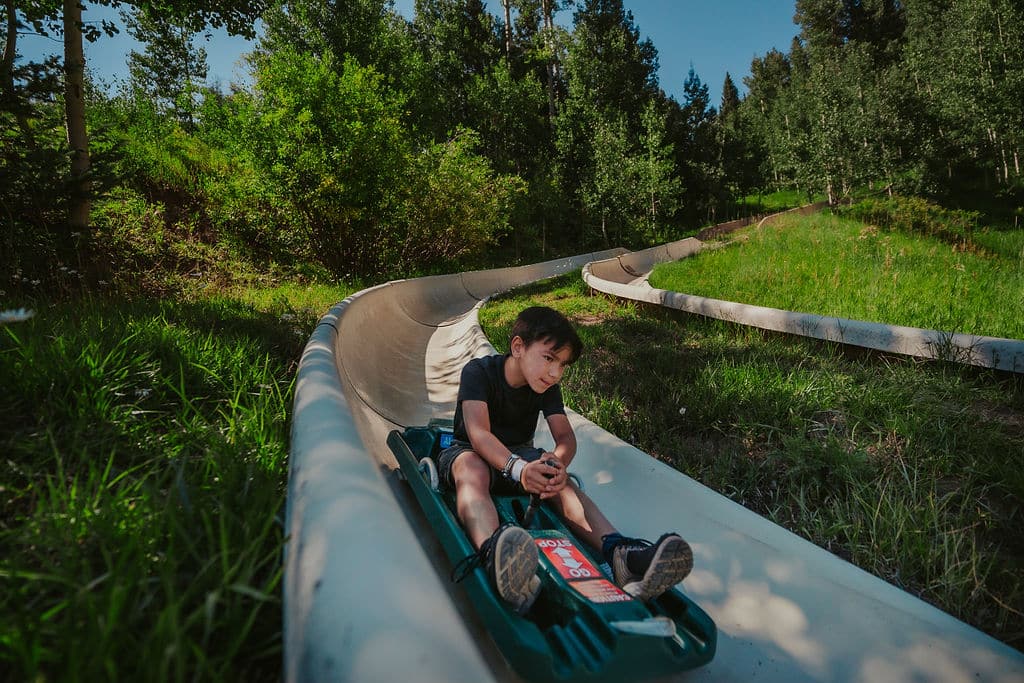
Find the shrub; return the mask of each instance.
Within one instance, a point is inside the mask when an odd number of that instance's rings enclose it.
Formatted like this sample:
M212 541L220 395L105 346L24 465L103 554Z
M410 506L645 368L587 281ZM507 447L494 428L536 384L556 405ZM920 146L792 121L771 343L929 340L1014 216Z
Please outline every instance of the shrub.
M840 214L892 231L932 236L954 244L965 250L974 250L978 248L973 239L980 217L979 212L947 209L920 197L895 196L887 199L867 199L845 208L837 209Z

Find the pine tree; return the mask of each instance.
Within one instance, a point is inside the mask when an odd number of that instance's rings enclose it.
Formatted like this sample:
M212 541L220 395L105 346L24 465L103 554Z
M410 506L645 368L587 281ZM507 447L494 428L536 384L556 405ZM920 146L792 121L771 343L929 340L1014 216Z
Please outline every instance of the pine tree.
M163 110L171 112L178 121L190 127L194 125L194 115L197 105L196 96L207 75L207 54L204 48L195 46L196 30L185 20L154 16L143 10L125 15L125 23L131 36L145 45L144 52L130 51L128 63L132 84L154 99Z

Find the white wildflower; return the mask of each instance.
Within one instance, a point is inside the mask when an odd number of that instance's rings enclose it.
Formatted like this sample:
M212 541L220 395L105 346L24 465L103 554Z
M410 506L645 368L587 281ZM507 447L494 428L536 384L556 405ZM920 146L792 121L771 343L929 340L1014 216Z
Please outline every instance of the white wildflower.
M4 324L25 321L31 318L35 315L34 311L22 308L23 309L17 309L0 311L0 324Z

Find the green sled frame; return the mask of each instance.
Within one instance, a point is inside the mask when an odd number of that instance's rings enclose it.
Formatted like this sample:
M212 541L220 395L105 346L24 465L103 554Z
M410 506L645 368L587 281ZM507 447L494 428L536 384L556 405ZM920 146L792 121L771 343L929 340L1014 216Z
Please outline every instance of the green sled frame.
M507 662L523 678L533 681L616 681L660 677L707 664L715 655L717 631L713 619L676 587L649 602L638 601L619 589L599 568L600 564L583 543L578 541L547 505L541 505L528 530L538 546L542 592L526 615L518 615L500 599L482 568L474 570L462 583L478 613ZM436 460L444 436L451 434L451 421L432 420L427 426L390 432L387 441L429 524L435 530L448 557L453 564L475 551L455 513L454 493L438 490ZM494 497L500 520L521 525L529 495Z

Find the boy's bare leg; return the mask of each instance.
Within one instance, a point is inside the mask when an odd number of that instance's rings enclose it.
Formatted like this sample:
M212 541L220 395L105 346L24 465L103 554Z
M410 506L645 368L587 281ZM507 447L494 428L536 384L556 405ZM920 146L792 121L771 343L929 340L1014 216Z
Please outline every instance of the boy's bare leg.
M490 466L473 451L463 451L452 464L452 476L455 482L457 512L472 543L477 548L493 534L498 527L498 515L489 491L490 483Z
M602 548L602 537L608 534L616 533L616 529L587 495L578 489L574 483L570 482L562 490L558 496L551 499L558 512L574 534L582 539L592 547L599 550Z

